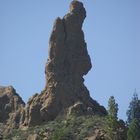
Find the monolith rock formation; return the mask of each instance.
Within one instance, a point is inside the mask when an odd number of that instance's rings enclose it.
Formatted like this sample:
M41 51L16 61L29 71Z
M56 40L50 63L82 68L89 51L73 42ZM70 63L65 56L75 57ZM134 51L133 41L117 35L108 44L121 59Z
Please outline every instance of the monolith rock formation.
M83 76L87 74L92 67L90 57L88 54L87 47L86 43L84 39L84 34L82 29L82 25L86 16L86 11L81 2L73 0L71 4L69 13L65 15L62 19L58 17L55 21L54 24L49 43L49 54L45 69L46 79L46 83L45 88L40 94L36 94L32 96L29 100L26 105L21 98L16 92L16 91L12 86L4 87L0 87L0 131L7 131L12 128L24 128L44 124L44 123L55 119L59 117L66 117L71 115L75 115L79 116L84 115L107 115L105 108L101 106L94 100L90 97L88 89L84 86L84 80Z
M86 16L86 11L81 2L74 0L71 4L69 13L65 15L62 19L58 17L55 21L54 24L49 43L49 57L45 68L46 80L46 84L45 89L40 95L36 94L28 101L27 105L23 114L25 119L23 125L32 126L36 125L41 124L48 121L53 120L58 116L65 115L75 114L80 115L93 114L106 115L106 110L90 97L89 92L85 86L83 76L86 75L91 68L92 67L90 58L88 54L87 47L86 43L84 39L84 34L82 30L82 25Z
M87 45L84 38L84 34L82 28L83 23L86 16L86 12L84 7L82 3L76 0L73 0L70 5L70 11L62 19L58 17L54 23L52 32L50 37L49 46L49 53L47 62L45 68L46 83L44 90L40 94L36 93L28 100L27 105L17 93L15 89L11 86L4 87L0 86L0 140L41 140L39 139L48 140L57 140L55 139L64 140L106 140L114 135L116 140L127 140L127 131L126 124L121 120L113 120L116 124L115 129L112 129L112 127L108 121L112 121L109 116L107 118L107 113L106 109L90 97L89 91L84 84L84 76L88 73L92 66L91 62L90 57L87 50Z

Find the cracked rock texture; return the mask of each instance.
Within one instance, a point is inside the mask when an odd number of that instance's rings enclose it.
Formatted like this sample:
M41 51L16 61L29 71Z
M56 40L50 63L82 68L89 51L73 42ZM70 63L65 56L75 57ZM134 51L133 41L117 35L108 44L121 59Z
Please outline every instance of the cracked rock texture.
M87 47L86 43L84 39L84 34L82 30L82 25L86 16L86 12L84 7L82 3L74 0L71 4L69 13L65 15L62 19L58 17L55 21L54 24L49 43L49 57L45 68L46 80L46 84L45 89L40 95L36 94L31 98L29 100L26 107L24 112L22 118L26 118L25 119L22 125L33 126L55 119L58 115L66 115L75 114L80 115L93 114L106 115L106 110L90 97L89 92L85 86L83 76L86 75L91 68L92 67L90 58L87 51Z
M88 89L85 87L84 82L83 76L87 74L92 67L90 58L88 54L87 47L86 43L84 39L84 34L82 30L82 25L86 16L86 11L81 2L74 0L70 5L70 9L69 13L65 15L62 19L58 17L55 21L54 24L49 43L49 55L45 69L46 79L46 83L45 88L40 94L36 94L31 97L25 107L25 104L21 98L16 92L12 86L6 87L0 87L0 130L5 130L7 131L12 128L22 128L44 124L44 122L47 122L61 116L76 115L96 115L94 114L103 115L107 115L105 108L101 106L94 100L90 97Z
M8 129L14 128L18 128L19 126L20 121L21 117L22 111L24 108L25 104L21 98L16 92L14 88L11 86L7 86L9 87L0 87L0 122L2 127L3 125L3 130L1 130L1 128L0 126L0 131L5 131L5 130L8 131Z

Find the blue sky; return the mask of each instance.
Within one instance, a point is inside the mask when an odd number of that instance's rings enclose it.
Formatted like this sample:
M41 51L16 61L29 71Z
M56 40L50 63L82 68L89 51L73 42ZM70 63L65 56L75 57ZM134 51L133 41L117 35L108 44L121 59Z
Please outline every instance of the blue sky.
M138 93L140 93L140 20L140 1L138 0L80 0L83 2L87 12L87 17L84 23L83 28L85 35L85 39L87 43L89 52L92 62L93 68L85 77L85 83L89 90L92 97L98 101L98 102L106 107L108 99L111 95L114 95L119 106L119 117L125 119L126 119L126 112L129 102L136 87ZM70 0L59 0L61 1L54 0L0 0L0 73L0 85L6 86L9 85L13 85L26 102L34 93L40 93L40 91L44 89L45 83L45 76L44 71L47 60L48 52L48 43L53 24L56 17L63 17L68 12L69 8Z

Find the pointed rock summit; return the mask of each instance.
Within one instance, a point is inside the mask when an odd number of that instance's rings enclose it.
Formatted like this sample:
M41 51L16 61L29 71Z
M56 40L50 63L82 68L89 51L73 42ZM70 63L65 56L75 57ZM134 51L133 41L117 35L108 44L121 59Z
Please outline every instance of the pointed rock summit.
M40 95L36 94L28 102L24 112L22 118L25 118L23 125L32 126L43 123L47 121L54 120L57 116L75 114L80 115L93 114L106 115L106 110L90 97L89 92L85 86L83 76L86 75L91 68L91 61L87 51L87 47L86 43L84 39L84 34L82 29L82 25L86 16L86 11L81 2L75 0L70 3L70 9L69 13L65 15L62 19L58 17L55 21L54 24L49 43L49 57L46 66L45 70L46 78L46 84L45 89Z
M0 133L4 131L8 131L10 129L14 128L18 128L19 126L19 124L21 120L21 116L22 112L24 109L25 104L21 97L17 94L15 89L11 86L7 86L9 87L0 87Z

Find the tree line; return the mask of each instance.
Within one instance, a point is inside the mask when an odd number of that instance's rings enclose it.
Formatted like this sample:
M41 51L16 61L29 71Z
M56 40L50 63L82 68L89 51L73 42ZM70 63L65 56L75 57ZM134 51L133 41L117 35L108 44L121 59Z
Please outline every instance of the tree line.
M107 122L108 124L106 129L108 136L108 140L140 140L140 99L138 97L138 93L137 95L136 90L133 95L132 99L129 105L128 109L126 113L127 117L127 121L125 122L122 120L118 120L118 109L119 111L118 105L115 100L114 96L111 96L108 101L108 109ZM125 127L125 129L123 128L120 127Z

